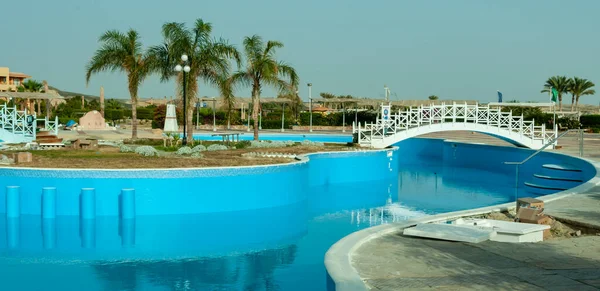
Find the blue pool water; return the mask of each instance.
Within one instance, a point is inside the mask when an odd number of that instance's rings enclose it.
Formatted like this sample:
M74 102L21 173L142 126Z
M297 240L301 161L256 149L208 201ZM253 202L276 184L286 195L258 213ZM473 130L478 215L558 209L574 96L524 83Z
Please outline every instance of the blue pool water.
M261 140L278 141L288 141L301 142L307 140L316 142L337 143L345 143L352 142L352 135L346 134L342 135L324 134L266 134L262 133L259 135ZM219 136L212 136L212 134L194 134L194 140L217 141L221 141L223 137ZM253 140L253 136L252 132L246 132L239 136L240 140Z
M497 154L504 149L448 144L438 141L420 140L399 145L400 149L396 154L397 170L386 176L376 164L361 163L362 159L347 157L311 156L308 177L310 184L302 191L306 198L296 201L294 191L301 184L277 183L274 177L238 188L233 179L214 187L202 179L194 193L223 197L221 206L217 212L151 215L139 215L134 219L120 219L118 215L110 215L109 203L117 198L112 196L102 210L109 215L84 220L75 215L61 215L54 219L43 219L38 215L26 214L17 219L0 215L0 290L326 290L326 273L323 262L325 252L334 243L347 234L368 227L424 215L479 207L513 201L515 196L534 196L541 195L523 187L515 194L513 170L504 167L497 161L520 159L521 152ZM266 189L274 186L281 195L291 195L294 202L253 209L241 209L238 204L246 205L250 202L242 199L258 189L273 197ZM203 203L177 194L183 185L192 181L185 180L172 188L160 189L159 193L196 203ZM150 203L156 191L142 191L138 185L140 200L147 199L144 210L148 213L158 210ZM543 160L532 160L532 166L554 159L542 156ZM479 156L487 156L489 163L473 162ZM115 183L116 176L102 179L106 184ZM385 161L384 170L388 170L387 160L376 159L377 164ZM534 170L523 168L523 176ZM283 179L288 177L278 173L271 173ZM163 204L170 209L175 209L174 205ZM188 209L186 205L180 205L178 209Z

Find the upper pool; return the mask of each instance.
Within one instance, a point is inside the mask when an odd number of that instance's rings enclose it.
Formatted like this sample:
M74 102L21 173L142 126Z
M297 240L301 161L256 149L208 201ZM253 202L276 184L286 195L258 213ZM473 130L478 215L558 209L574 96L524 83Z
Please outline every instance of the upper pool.
M534 175L538 173L551 174L544 165L562 165L581 170L574 179L586 180L596 174L592 166L581 160L543 152L520 170L520 188L514 189L514 168L503 164L504 161L520 161L532 151L518 149L457 143L431 139L411 139L397 145L399 149L369 152L311 154L309 162L286 166L226 169L147 171L53 171L47 175L31 170L11 170L0 168L0 184L21 186L21 215L17 218L0 217L0 268L3 272L0 290L326 290L326 273L323 262L325 252L336 241L352 232L368 227L430 214L466 209L514 201L515 197L545 195L554 191L525 186L524 182L541 186ZM40 215L40 189L50 183L57 187L57 217L43 219ZM79 219L79 188L94 187L96 191L96 219ZM123 220L119 215L119 188L136 188L136 218ZM0 212L4 211L6 198L3 192L0 196ZM553 184L553 187L570 187L574 185Z
M260 140L281 141L288 141L301 142L307 140L315 142L338 143L345 143L352 142L352 135L348 134L291 134L265 133L260 133ZM204 134L194 134L194 140L217 141L222 141L222 136L213 136L213 133L208 133ZM253 140L253 132L244 132L239 135L240 140Z

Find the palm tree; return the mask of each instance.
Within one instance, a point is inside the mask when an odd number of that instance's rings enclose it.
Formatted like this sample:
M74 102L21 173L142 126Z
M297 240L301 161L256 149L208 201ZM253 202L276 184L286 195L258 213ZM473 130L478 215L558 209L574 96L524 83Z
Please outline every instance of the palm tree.
M276 60L275 53L277 48L283 48L283 43L276 41L269 41L265 44L260 36L255 35L250 37L246 37L243 42L246 59L246 67L243 71L239 71L232 75L230 79L231 84L235 85L239 84L252 87L252 100L253 106L252 117L254 120L254 140L258 140L258 120L257 116L259 109L260 99L260 95L263 85L268 85L276 88L285 93L294 92L294 88L297 88L299 80L294 68L283 62ZM281 79L283 77L289 80Z
M177 84L182 84L183 75L174 71L175 66L180 63L180 57L184 54L188 55L187 65L191 68L187 76L186 88L187 118L186 123L188 136L193 137L193 113L194 107L189 105L196 102L198 91L198 80L201 79L207 83L218 88L228 105L233 108L234 98L232 92L228 87L227 79L230 73L229 59L233 58L239 65L240 59L239 53L236 48L222 39L211 39L212 24L201 19L197 19L192 29L187 29L184 23L171 22L163 25L162 30L164 41L162 45L151 47L150 52L153 63L153 70L160 73L163 82L176 76ZM183 85L178 85L179 89L183 90Z
M548 79L544 85L544 89L540 92L543 93L547 93L552 94L552 88L554 88L558 91L559 111L563 110L562 109L562 94L564 93L568 93L569 89L570 79L565 76L553 76Z
M439 97L435 95L431 95L427 98L430 100L435 101L433 100L438 100L439 98Z
M43 84L37 81L29 79L21 84L25 92L39 92L42 90L43 86Z
M568 90L572 94L572 98L571 111L574 111L574 108L577 108L579 99L582 96L587 95L591 95L595 94L595 89L591 89L596 85L594 83L586 79L575 77L573 77L570 82Z
M137 113L138 89L141 84L151 71L149 56L142 51L142 46L139 35L135 30L130 29L127 33L122 33L116 30L111 30L104 33L98 40L103 44L95 53L86 67L86 82L88 85L92 75L104 71L119 71L123 72L127 75L128 85L128 89L130 94L132 109L132 139L137 139Z

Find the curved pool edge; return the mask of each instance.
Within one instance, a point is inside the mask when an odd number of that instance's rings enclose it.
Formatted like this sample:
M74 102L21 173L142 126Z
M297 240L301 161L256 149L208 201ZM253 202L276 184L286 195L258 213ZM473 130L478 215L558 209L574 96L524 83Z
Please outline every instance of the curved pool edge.
M383 178L398 172L396 165L392 166L390 152L396 152L398 147L384 149L320 150L322 151L297 155L295 160L280 164L227 167L99 169L14 167L0 167L1 184L12 186L20 186L20 215L41 215L41 188L46 187L56 187L61 192L60 203L56 203L56 214L74 216L81 212L81 205L77 202L82 188L95 188L95 202L96 216L117 216L120 212L119 203L122 189L136 189L136 215L160 215L239 211L277 207L296 203L306 199L308 187L329 183L343 183L358 177L351 175L349 163L362 163L364 169L370 168L368 174L365 169L358 175L359 180L369 181ZM270 183L274 187L247 192L257 183ZM0 191L0 213L4 213L6 204L5 193ZM281 191L282 186L295 185L291 191ZM342 170L324 167L325 163L331 163ZM227 195L211 195L224 191L224 182Z
M371 227L352 233L339 240L329 248L325 255L324 262L329 282L328 290L346 291L369 290L352 264L352 256L361 246L370 241L386 235L398 232L402 229L413 226L419 223L429 223L458 218L466 216L480 215L492 212L505 211L516 207L514 202L506 203L478 208L437 214L413 219L401 222ZM589 159L577 157L566 154L553 152L554 154L566 156L586 161L596 168L596 175L589 180L580 185L570 189L556 193L542 196L536 198L545 202L549 202L561 199L577 194L582 193L596 186L600 185L600 162L594 161Z

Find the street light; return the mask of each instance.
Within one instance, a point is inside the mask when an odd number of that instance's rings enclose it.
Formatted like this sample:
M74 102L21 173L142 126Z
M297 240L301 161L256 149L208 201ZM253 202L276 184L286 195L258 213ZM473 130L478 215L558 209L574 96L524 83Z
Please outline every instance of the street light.
M216 116L215 112L216 108L216 98L214 97L212 97L213 101L213 132L216 132Z
M181 59L183 66L180 64L176 65L175 70L177 72L182 72L183 70L183 94L182 98L183 102L183 120L184 118L183 127L183 132L182 145L185 146L187 145L187 135L186 131L187 119L187 106L186 97L187 77L187 73L189 73L191 69L187 64L188 58L189 57L185 54L181 55Z
M284 132L284 126L285 114L284 116L285 108L285 102L283 102L282 105L282 125L281 132Z
M307 86L308 86L309 96L309 104L310 120L310 124L309 131L312 132L313 132L312 123L312 94L311 96L312 83L308 83Z
M389 102L389 89L386 84L385 86L384 84L385 98L386 102Z

